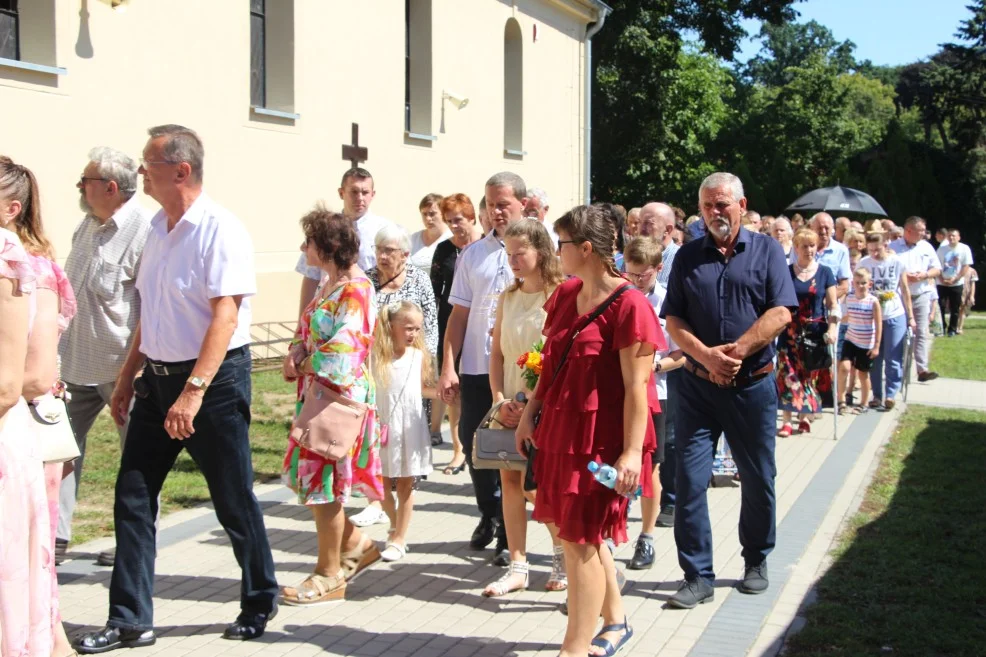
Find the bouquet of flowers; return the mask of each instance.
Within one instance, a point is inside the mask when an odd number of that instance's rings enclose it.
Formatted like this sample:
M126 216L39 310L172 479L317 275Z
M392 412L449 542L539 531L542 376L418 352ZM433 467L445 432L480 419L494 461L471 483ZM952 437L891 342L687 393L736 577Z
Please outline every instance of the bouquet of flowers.
M886 305L893 300L896 294L894 291L889 290L885 290L878 293L877 297L880 303L882 312L886 310Z
M541 373L543 364L542 351L545 343L541 340L532 346L531 350L523 354L517 359L516 364L522 371L521 375L530 390L535 390Z

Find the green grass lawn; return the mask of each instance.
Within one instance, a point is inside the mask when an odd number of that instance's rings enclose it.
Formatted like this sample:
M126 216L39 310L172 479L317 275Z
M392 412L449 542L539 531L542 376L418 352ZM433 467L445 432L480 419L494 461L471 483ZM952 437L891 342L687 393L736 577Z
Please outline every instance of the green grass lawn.
M108 412L104 411L97 420L88 436L84 470L79 492L79 498L73 521L73 543L78 544L113 533L113 513L114 487L120 459L119 438ZM295 386L284 382L279 370L259 372L253 374L252 422L250 431L255 479L260 482L279 476L286 447L287 433L294 406ZM177 461L162 490L162 514L193 506L209 500L209 496L205 481L187 452L183 452Z
M982 657L986 652L986 488L982 484L986 453L986 413L915 406L909 408L886 449L860 509L840 539L834 564L818 584L818 602L807 610L807 627L791 638L785 653L788 657L891 655L895 657Z
M930 368L945 377L973 380L986 380L986 321L974 318L976 314L966 319L963 334L951 338L941 337L935 338L932 350ZM986 645L983 652L986 654Z

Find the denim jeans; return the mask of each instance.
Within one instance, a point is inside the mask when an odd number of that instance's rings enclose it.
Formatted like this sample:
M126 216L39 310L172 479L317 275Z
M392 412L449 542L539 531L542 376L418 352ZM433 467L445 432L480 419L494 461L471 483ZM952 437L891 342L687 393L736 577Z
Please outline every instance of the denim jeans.
M253 491L253 473L249 440L251 389L251 359L247 347L230 350L205 394L194 424L195 433L186 440L171 439L164 430L165 416L185 386L189 372L160 377L146 367L143 375L150 393L134 402L116 484L114 514L117 550L111 582L108 626L145 631L153 627L153 592L156 549L154 520L158 510L158 493L181 451L186 448L205 477L217 517L230 539L237 562L242 569L241 610L251 613L270 613L278 592L273 561L261 510Z
M505 536L505 527L503 523L499 470L491 469L474 469L473 464L473 444L476 430L493 403L488 375L460 375L460 395L461 411L459 425L459 435L474 488L477 505L483 517L499 518L501 522L498 534Z
M872 389L872 395L875 400L892 400L901 388L903 373L904 341L908 324L905 314L894 318L884 320L882 324L882 336L879 353L872 365L869 373ZM884 391L884 375L886 379L886 388Z
M676 471L677 467L675 436L675 420L679 380L684 374L684 370L678 369L668 372L666 381L667 385L667 399L662 402L662 411L665 415L664 422L665 433L664 437L664 460L659 467L659 479L661 487L660 507L675 506Z
M59 516L56 535L57 539L68 542L71 538L71 525L84 463L88 434L97 417L104 407L108 405L114 388L114 382L92 385L77 385L66 381L66 387L70 397L66 404L69 422L80 450L80 457L74 461L73 472L60 483L59 506ZM117 429L120 436L121 454L126 435L126 426Z
M707 492L716 444L720 435L725 431L742 482L739 535L744 560L747 565L760 565L775 546L776 506L775 488L776 466L774 455L777 403L777 390L774 376L769 375L746 387L722 388L684 371L674 392L677 403L675 423L677 435L676 511L674 531L680 565L687 580L700 577L711 581L715 579L713 564L713 540L707 501Z

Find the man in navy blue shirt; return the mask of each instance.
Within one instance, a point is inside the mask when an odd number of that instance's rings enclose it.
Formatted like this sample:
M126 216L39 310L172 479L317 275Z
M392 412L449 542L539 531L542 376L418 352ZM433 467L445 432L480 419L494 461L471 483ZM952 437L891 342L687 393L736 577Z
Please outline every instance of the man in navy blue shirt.
M682 246L677 255L661 316L667 320L668 332L688 357L680 381L676 421L677 463L675 539L686 582L668 602L672 607L691 608L714 598L713 542L706 495L717 438L725 431L742 481L739 533L746 567L739 589L746 593L761 593L768 588L766 558L775 545L775 443L777 391L773 375L774 339L792 319L790 310L798 304L784 252L773 238L741 228L741 218L748 207L740 179L729 173L714 173L703 181L698 195L707 235Z

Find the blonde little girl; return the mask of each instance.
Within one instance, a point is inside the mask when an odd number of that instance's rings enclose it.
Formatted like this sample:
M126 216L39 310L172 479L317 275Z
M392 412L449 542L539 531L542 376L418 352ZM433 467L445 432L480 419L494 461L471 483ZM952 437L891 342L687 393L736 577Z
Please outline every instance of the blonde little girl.
M383 507L390 521L389 538L380 558L389 561L401 560L407 552L407 533L413 509L413 496L416 480L432 472L432 449L429 428L422 404L422 398L435 399L434 370L429 352L425 346L423 331L423 312L414 302L399 301L380 309L372 354L372 366L377 387L378 418L383 426L381 453L384 495ZM396 505L393 495L396 487Z

